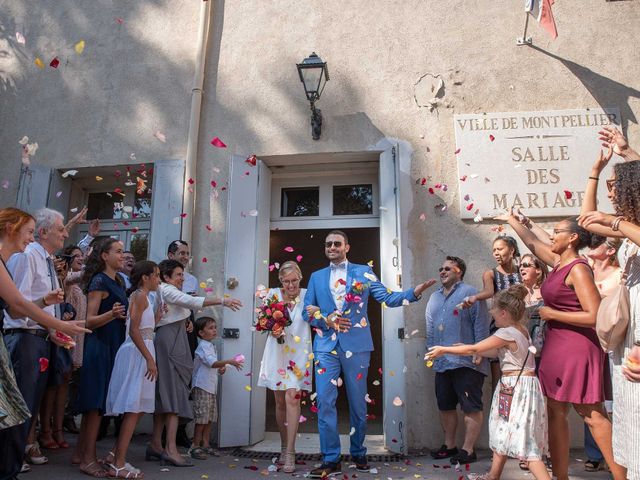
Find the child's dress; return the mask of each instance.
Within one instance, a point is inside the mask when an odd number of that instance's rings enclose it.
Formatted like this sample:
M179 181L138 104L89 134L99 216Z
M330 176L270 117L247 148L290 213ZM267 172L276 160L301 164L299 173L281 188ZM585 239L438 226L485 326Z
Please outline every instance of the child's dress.
M547 454L548 436L546 402L537 376L524 375L528 372L535 372L535 364L534 355L530 354L514 392L508 422L501 417L498 410L500 383L494 393L489 420L490 448L496 453L524 460L541 460L543 456ZM505 340L516 341L517 349L514 353L506 347L500 348L498 354L502 371L516 371L514 376L503 376L501 380L505 386L514 386L518 377L517 374L520 370L525 360L530 343L529 339L515 327L498 328L494 335Z
M129 412L134 413L153 413L155 409L155 381L148 380L145 376L147 369L147 362L133 342L129 334L130 324L130 318L127 318L127 338L118 351L110 381L106 404L106 415L113 416ZM155 322L155 318L152 305L149 301L147 308L143 311L139 329L145 345L155 360L155 352L153 340Z

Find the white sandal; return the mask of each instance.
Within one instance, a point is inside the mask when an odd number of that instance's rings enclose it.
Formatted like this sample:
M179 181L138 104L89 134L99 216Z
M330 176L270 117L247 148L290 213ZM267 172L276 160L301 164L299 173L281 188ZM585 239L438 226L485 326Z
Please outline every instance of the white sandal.
M115 464L108 464L108 466L111 470L115 471L115 475L112 475L109 471L109 477L114 478L122 478L135 480L137 479L139 480L144 478L144 474L140 471L136 472L133 472L127 468L127 465L120 468L116 467ZM121 471L125 471L127 475L123 476L120 473Z

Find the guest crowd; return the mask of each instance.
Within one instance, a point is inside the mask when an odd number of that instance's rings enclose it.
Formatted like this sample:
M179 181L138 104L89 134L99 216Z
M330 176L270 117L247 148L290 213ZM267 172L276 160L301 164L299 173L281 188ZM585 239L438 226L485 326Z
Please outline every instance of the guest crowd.
M491 245L495 264L482 274L482 291L465 283L466 263L460 256L447 255L439 270L441 286L430 295L426 308L426 366L435 371L435 394L444 432L443 446L431 452L432 457L466 465L477 460L475 446L484 422L483 383L490 373L493 395L488 421L493 460L490 471L468 478L499 479L507 459L514 458L537 479L568 479L569 449L568 413L572 407L585 422L586 469L593 471L608 467L614 479L640 480L640 192L640 158L617 129L606 127L600 133L603 147L588 178L580 216L559 221L549 233L517 210L499 216L531 252L521 254L515 237L500 234ZM178 239L167 247L167 258L159 263L133 257L118 239L100 236L100 222L93 219L87 235L76 245L66 245L71 230L86 217L86 208L65 224L63 214L46 208L30 214L14 208L0 208L0 309L4 314L0 339L0 480L10 479L48 461L42 450L69 448L64 431L79 433L70 461L92 477L143 478L143 471L127 462L127 451L138 421L146 413L153 414L153 434L145 458L184 468L216 454L210 444L212 422L216 422L218 378L230 366L242 370L245 357L219 359L213 341L217 336L216 318L193 313L217 304L235 311L243 307L237 299L198 295L198 280L188 272L189 244ZM349 298L372 297L390 307L416 302L435 281L426 282L404 292L387 291L367 266L348 264L349 241L345 232L331 231L324 244L330 267L312 274L308 290L299 288L303 276L297 262L284 262L279 269L280 285L262 292L262 297L284 301L291 321L284 331L273 331L268 338L257 385L273 390L282 449L278 462L285 474L295 472L295 445L302 392L311 393L314 370L316 374L323 465L311 477L341 474L340 447L334 418L337 389L343 378L349 392L352 427L351 452L358 471L369 471L363 444L366 428L366 377L372 345L367 320L351 311ZM602 333L612 322L604 317L602 298L625 294L628 300L619 341L603 339ZM605 180L614 215L597 211L596 196L601 173L615 152L626 161L615 164L611 178ZM117 440L105 458L97 458L96 443L105 433L110 418L116 418ZM464 416L464 443L457 447L458 404ZM194 420L194 438L185 445L184 425ZM189 446L187 458L180 453L179 445ZM73 417L82 414L79 429Z

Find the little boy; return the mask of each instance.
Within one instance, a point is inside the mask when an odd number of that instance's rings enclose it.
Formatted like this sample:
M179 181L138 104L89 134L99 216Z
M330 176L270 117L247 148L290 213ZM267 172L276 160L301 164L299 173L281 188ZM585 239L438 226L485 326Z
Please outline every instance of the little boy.
M198 338L198 345L195 351L194 368L192 378L192 393L195 427L192 445L188 452L193 459L204 460L209 455L215 455L215 451L209 445L212 424L217 418L217 401L216 397L218 380L218 374L225 374L227 364L233 366L238 370L242 370L243 362L235 359L217 360L217 353L212 341L217 335L217 325L215 319L211 317L202 317L195 320L195 332Z

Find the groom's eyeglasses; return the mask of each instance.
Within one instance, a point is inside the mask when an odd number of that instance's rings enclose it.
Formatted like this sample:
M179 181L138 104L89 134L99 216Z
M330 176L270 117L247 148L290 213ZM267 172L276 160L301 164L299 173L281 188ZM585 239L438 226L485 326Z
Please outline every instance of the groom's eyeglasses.
M338 248L342 246L342 242L340 241L327 241L325 242L325 246L326 248L330 248L333 246L337 247Z
M442 273L444 271L448 272L452 270L452 268L448 266L444 267L440 267L438 270L438 272Z

